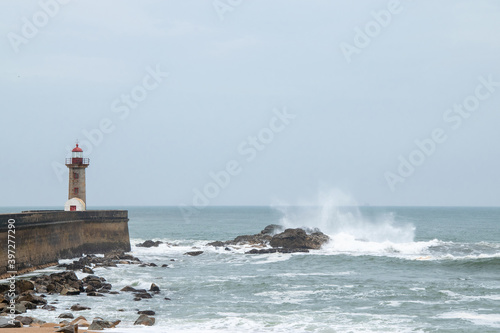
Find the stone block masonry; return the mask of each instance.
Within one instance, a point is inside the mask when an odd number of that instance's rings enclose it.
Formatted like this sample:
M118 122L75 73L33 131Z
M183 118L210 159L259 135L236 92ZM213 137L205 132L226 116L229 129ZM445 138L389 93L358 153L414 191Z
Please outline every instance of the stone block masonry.
M87 254L106 253L112 251L130 251L130 244L128 226L128 211L122 210L97 210L93 211L80 211L76 212L64 211L32 211L10 214L0 214L0 278L5 278L9 276L7 272L14 269L8 269L8 229L9 221L15 220L15 242L16 264L15 270L20 274L53 264L57 264L58 260L72 258Z

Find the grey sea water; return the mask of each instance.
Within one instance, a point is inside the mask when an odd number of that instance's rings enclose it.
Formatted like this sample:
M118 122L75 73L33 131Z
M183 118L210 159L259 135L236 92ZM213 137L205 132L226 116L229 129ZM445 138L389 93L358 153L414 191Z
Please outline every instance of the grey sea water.
M93 309L80 313L88 318L96 316L123 320L117 332L139 331L144 332L500 332L500 208L380 207L326 207L225 207L205 208L186 220L178 209L173 207L129 207L132 253L143 261L169 265L169 268L120 265L116 268L98 268L95 275L104 276L116 291L127 285L148 289L153 282L160 286L162 293L149 300L134 302L130 294L109 295L101 298L82 296L48 296L49 301L57 301L57 312L37 310L29 315L50 321L76 302ZM205 246L208 241L232 239L238 235L259 233L266 225L275 223L290 227L316 227L330 235L332 241L322 249L305 254L247 255L248 247L235 247L230 250ZM137 310L156 310L156 326L149 328L133 327ZM134 245L148 239L166 242L155 248L139 248ZM183 254L194 249L205 252L194 258Z

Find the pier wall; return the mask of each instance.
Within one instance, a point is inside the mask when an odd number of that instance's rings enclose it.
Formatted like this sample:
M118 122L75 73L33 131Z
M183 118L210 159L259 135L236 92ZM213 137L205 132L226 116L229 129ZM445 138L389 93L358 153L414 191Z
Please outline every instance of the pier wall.
M116 250L125 251L130 251L130 244L128 226L128 211L122 210L96 210L94 211L33 211L11 214L0 214L0 278L7 276L7 271L15 271L19 274L57 263L59 259L65 259L77 257L83 254L92 254L105 253ZM8 241L9 219L14 226L15 234L11 233L11 244L14 240L15 250L15 259L16 265L14 269L8 267Z

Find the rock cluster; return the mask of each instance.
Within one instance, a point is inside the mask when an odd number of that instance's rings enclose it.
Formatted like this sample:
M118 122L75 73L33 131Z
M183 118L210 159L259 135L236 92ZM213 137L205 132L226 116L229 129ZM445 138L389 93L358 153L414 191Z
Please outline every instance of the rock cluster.
M117 264L143 264L138 258L132 256L132 255L121 252L109 252L104 257L100 257L93 255L88 255L79 259L68 264L61 264L57 267L63 267L69 270L82 270L82 272L90 274L94 274L92 267L117 267Z
M125 292L129 292L133 293L134 297L134 301L139 301L143 299L149 299L153 297L153 294L158 294L160 293L160 289L156 284L152 283L148 293L148 291L147 290L143 289L136 289L130 286L126 286L119 291Z
M280 253L309 252L310 249L320 249L322 245L328 242L330 238L319 230L311 230L300 228L283 230L283 227L278 225L269 225L258 234L238 236L233 240L223 242L219 241L206 244L210 246L223 247L238 245L250 245L264 247L270 246L272 248L254 249L246 253L251 254Z
M274 236L273 237L270 242L270 245L275 248L296 249L320 249L323 244L327 243L330 239L328 236L321 232L317 231L307 234L305 230L300 228L295 229L287 229L283 232Z
M192 251L190 252L186 252L185 255L194 256L198 256L204 253L203 251Z
M163 244L163 242L162 241L158 241L146 240L145 242L137 244L136 246L139 247L143 247L148 248L153 247L157 247L161 244Z
M107 294L118 294L119 292L111 290L112 286L105 278L94 275L93 268L98 267L112 267L118 264L135 264L146 266L156 267L156 264L144 264L137 258L122 252L113 252L101 257L91 255L83 257L71 263L59 265L59 267L65 267L66 271L45 275L35 276L30 279L17 279L16 288L15 308L12 310L8 307L10 303L8 296L9 285L0 285L0 328L10 328L28 326L42 326L59 328L58 332L78 332L78 326L86 327L90 330L99 330L115 327L120 321L107 321L101 318L96 318L90 323L83 317L78 317L70 322L67 320L75 318L71 312L62 313L58 318L62 320L59 324L43 322L31 317L17 316L14 322L5 321L5 314L13 312L18 315L25 313L29 309L41 309L51 311L57 310L55 306L48 304L44 294L58 294L62 296L69 297L84 294L88 296L103 297ZM132 287L124 287L122 291L133 292L135 301L150 298L161 292L159 286L153 283L148 291L144 289L136 289ZM136 325L146 325L151 326L156 322L152 316L155 311L145 310L136 321ZM70 309L73 313L92 309L84 305L75 304ZM89 275L80 280L74 270L81 270ZM162 267L168 267L165 263Z

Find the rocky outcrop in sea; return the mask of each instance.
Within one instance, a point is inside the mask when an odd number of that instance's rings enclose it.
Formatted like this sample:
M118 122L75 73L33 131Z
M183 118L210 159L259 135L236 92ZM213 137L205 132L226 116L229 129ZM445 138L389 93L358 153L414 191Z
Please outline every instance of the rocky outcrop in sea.
M217 247L225 247L228 251L230 246L249 245L262 248L260 249L255 248L245 253L250 254L283 253L309 252L311 250L320 249L326 243L330 241L329 236L316 229L295 228L295 229L284 229L282 226L273 224L266 227L260 233L253 235L244 235L236 237L234 240L224 241L215 241L206 245Z

